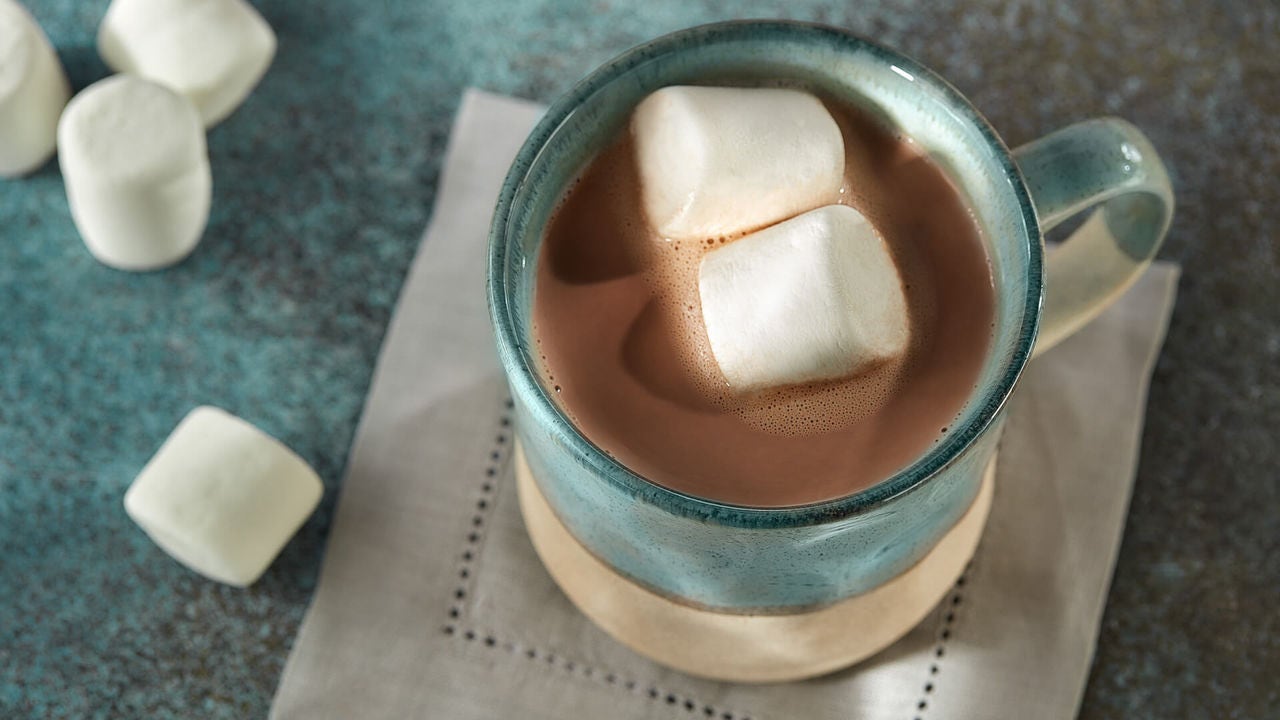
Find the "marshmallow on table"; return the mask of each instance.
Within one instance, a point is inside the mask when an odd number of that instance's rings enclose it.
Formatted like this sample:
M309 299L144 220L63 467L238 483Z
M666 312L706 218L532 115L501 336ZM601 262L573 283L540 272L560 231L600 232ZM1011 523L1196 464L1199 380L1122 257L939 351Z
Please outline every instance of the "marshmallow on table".
M815 96L797 90L670 86L650 94L634 111L632 123L643 205L651 225L662 236L673 239L718 237L766 225L837 200L844 169L844 147L840 129L823 104Z
M732 389L747 390L849 376L906 352L910 331L901 278L885 243L862 213L844 205L830 205L762 230L705 254L699 270L699 289L703 317L715 360Z
M89 86L70 101L58 125L59 158L73 218L89 250L100 262L124 270L148 270L176 263L192 251L199 240L207 220L211 199L211 176L203 128L190 101L170 89L135 76L116 75Z
M219 409L207 406L194 409L184 418L130 486L123 501L127 513L163 550L191 569L214 580L242 587L250 585L260 576L316 506L324 490L320 480L308 464L275 439L245 421Z
M211 127L229 115L243 101L265 73L275 53L276 38L271 28L258 12L244 0L112 0L100 27L98 37L98 51L112 70L137 74L167 85L193 100L206 127Z
M69 97L69 85L62 67L49 41L30 14L13 0L0 0L0 176L18 176L39 168L54 152L58 118Z

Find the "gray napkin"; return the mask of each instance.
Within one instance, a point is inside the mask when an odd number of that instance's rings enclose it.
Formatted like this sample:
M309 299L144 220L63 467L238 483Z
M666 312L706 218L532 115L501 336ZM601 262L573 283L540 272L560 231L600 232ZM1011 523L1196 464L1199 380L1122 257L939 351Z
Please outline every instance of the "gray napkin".
M469 90L456 119L433 217L391 322L353 448L318 587L281 679L271 714L278 718L716 718L723 720L862 718L1070 718L1077 712L1118 547L1133 481L1149 376L1173 305L1178 269L1158 262L1114 307L1076 336L1032 363L1017 391L1000 451L995 500L984 538L965 577L923 623L890 649L852 669L813 681L773 686L734 685L691 678L643 659L610 639L576 612L542 568L524 533L514 491L506 388L494 353L483 291L486 232L500 183L514 154L542 110L525 102Z

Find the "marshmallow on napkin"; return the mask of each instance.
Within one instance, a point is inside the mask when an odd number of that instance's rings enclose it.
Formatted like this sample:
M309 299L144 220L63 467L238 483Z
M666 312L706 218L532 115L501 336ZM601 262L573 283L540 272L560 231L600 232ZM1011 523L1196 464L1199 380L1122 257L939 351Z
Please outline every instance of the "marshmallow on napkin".
M662 236L674 239L719 237L767 225L837 200L844 172L844 146L840 129L820 100L808 93L790 89L670 86L652 93L635 108L632 124L644 208L652 226Z
M108 65L116 71L134 73L169 86L191 99L199 112L205 127L211 127L229 115L247 96L268 69L276 49L276 37L270 26L254 8L243 0L113 0L102 21L97 40L99 52Z
M730 386L740 391L848 376L905 352L910 333L905 298L899 273L883 239L861 213L845 205L829 205L747 236L706 254L699 269L699 288L703 317L715 359Z
M12 0L0 0L0 177L22 175L44 164L54 151L58 118L69 97L69 85L61 65L49 41L35 21L23 7Z
M319 502L324 486L309 465L278 441L243 420L217 408L206 406L190 411L140 473L123 498L127 514L166 552L194 571L218 581L242 587L254 583Z

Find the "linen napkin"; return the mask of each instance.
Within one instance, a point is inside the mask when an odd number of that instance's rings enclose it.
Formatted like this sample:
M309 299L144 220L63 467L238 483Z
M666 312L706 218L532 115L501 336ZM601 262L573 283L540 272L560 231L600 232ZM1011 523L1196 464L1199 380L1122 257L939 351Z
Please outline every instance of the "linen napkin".
M1149 377L1174 299L1178 269L1159 262L1114 306L1086 329L1031 364L1010 406L988 527L970 568L939 606L910 634L874 658L831 676L793 684L749 686L696 679L654 664L610 639L576 611L547 576L524 533L512 478L508 394L497 360L485 305L484 272L487 228L505 170L542 109L526 102L468 90L454 125L432 220L407 279L383 347L350 458L318 588L283 673L271 711L274 718L716 718L720 720L812 719L1071 718L1077 713L1120 540L1134 475Z

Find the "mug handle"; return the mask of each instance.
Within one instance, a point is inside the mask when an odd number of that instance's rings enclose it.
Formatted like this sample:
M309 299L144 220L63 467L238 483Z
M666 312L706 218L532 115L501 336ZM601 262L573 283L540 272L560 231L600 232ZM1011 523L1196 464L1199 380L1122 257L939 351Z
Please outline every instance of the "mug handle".
M1084 223L1061 244L1047 249L1041 322L1033 357L1042 353L1084 326L1123 293L1152 261L1169 228L1174 208L1172 189L1164 165L1146 136L1130 123L1118 118L1100 118L1068 126L1014 150L1012 155L1023 176L1044 233L1075 214L1097 206Z

